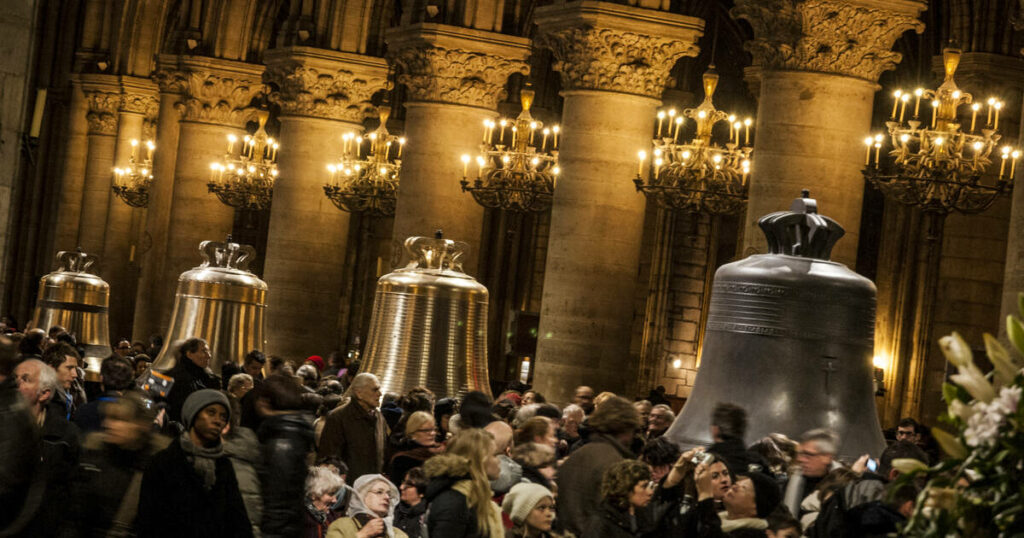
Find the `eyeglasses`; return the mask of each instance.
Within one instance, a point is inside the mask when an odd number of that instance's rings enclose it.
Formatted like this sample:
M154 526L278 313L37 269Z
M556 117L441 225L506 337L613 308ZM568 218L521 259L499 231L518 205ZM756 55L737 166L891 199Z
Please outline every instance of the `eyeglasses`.
M373 495L382 496L390 498L392 493L388 490L371 490L367 492L367 495Z
M437 431L437 428L430 428L428 429L419 429L414 431L414 433L433 433Z

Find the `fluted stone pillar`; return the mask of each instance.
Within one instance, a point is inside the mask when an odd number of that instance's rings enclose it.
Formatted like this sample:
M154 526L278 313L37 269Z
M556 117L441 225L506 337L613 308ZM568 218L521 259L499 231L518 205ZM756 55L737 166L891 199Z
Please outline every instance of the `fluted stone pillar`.
M55 251L72 250L78 246L78 238L88 146L88 104L79 81L76 76L70 87L69 119L66 145L63 155L63 168L55 228L54 243Z
M137 276L135 255L137 230L144 209L134 208L122 202L108 185L107 192L108 206L102 255L100 259L99 272L111 286L109 320L112 338L130 337L137 283ZM144 125L148 118L152 119L157 113L157 87L151 80L134 77L121 77L120 83L122 92L118 114L114 166L127 166L132 150L131 140L140 140L138 149L140 162L146 151L144 140Z
M754 56L754 75L760 77L760 97L756 121L754 154L742 251L744 255L767 251L764 238L757 225L758 218L771 212L785 210L805 187L818 202L819 210L840 222L847 234L833 249L832 259L853 267L856 259L864 181L860 172L864 165L862 140L871 128L872 108L879 75L899 63L902 55L889 51L895 40L907 30L923 31L923 24L916 19L926 6L924 1L896 0L885 2L866 0L737 0L732 16L749 21L756 37L745 45Z
M295 357L324 354L341 344L338 319L340 298L345 284L340 274L346 255L350 214L338 209L326 196L322 187L328 178L325 166L340 155L342 135L347 132L362 132L364 117L374 110L369 99L386 84L387 64L383 58L304 47L290 47L266 52L265 59L268 66L264 79L280 88L270 97L281 106L279 178L275 181L264 268L264 279L272 291L268 294L267 325L273 329L267 333L267 353Z
M563 137L559 159L562 173L554 195L540 319L535 380L537 389L555 401L569 402L574 385L587 384L599 389L622 392L636 376L637 364L630 357L634 297L646 201L630 181L636 170L636 151L651 144L655 114L671 68L680 57L697 55L696 39L702 34L703 21L695 18L608 3L583 0L538 8L535 16L539 29L538 44L551 49L557 61L554 68L561 71L564 102L562 123Z
M91 254L101 255L103 251L112 181L121 90L115 76L104 75L81 75L82 87L87 103L88 143L77 243L85 251Z
M529 40L501 34L429 23L391 29L388 34L389 54L402 71L398 81L407 87L405 132L408 143L405 148L393 232L394 241L401 244L407 237L429 235L441 228L448 239L464 241L471 246L463 264L468 274L476 275L482 228L483 208L459 187L463 166L459 158L463 154L477 154L483 133L483 120L494 117L497 103L504 96L506 79L513 73L527 73L526 59L530 52Z
M133 340L146 341L149 336L161 332L161 319L169 316L174 290L165 285L163 265L165 258L179 140L182 96L187 78L185 73L174 69L159 68L153 77L159 88L159 105L155 137L156 149L153 160L153 180L150 190L143 235L137 256L141 267L134 314Z
M181 273L199 264L198 244L205 240L223 240L233 229L234 209L220 202L216 196L208 192L207 184L210 178L210 163L223 157L227 142L226 136L232 132L241 138L246 121L252 117L251 101L263 87L261 80L263 66L203 57L179 57L177 68L185 73L184 111L180 128L168 225L167 244L159 285L171 298ZM166 332L171 312L167 307L161 313L160 332Z

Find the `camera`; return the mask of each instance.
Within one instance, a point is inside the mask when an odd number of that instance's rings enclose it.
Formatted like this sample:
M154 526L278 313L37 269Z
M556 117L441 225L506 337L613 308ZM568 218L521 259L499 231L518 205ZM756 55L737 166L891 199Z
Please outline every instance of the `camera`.
M715 458L712 454L704 452L699 452L692 457L691 461L695 466L706 463L710 463Z

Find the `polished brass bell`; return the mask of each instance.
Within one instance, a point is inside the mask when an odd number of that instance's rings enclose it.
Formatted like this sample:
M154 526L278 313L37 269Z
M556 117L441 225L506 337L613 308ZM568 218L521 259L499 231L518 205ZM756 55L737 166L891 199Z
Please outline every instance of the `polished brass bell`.
M101 361L112 354L109 340L108 309L109 303L109 285L99 277L88 270L97 262L96 256L77 251L59 251L56 257L58 266L57 270L41 278L31 327L47 330L54 326L61 326L76 337L77 341L85 350L83 359L87 381L98 381Z
M362 370L379 376L384 392L403 394L413 387L427 387L439 397L454 397L469 391L479 391L490 394L487 364L487 335L488 289L463 272L460 259L467 247L464 243L442 239L439 232L437 238L413 237L406 239L405 247L412 261L405 267L383 276L378 281L364 355Z
M182 342L193 337L203 338L209 345L212 356L209 369L219 375L224 364L233 363L241 366L247 353L252 350L264 350L264 320L267 284L247 269L255 254L254 247L231 242L230 236L226 242L203 241L198 249L204 261L201 265L183 273L179 278L171 320L166 340L169 344L164 347L154 362L154 368L163 371L171 369L176 361L176 352Z
M701 362L690 398L666 435L684 447L710 444L710 417L717 402L733 402L748 410L748 443L777 431L793 438L813 428L827 428L840 435L840 455L855 459L865 453L877 457L885 446L875 407L872 368L876 289L870 280L829 259L832 247L845 231L834 220L817 214L816 202L806 192L792 203L790 211L771 213L758 221L769 242L770 254L758 254L720 267L715 274Z

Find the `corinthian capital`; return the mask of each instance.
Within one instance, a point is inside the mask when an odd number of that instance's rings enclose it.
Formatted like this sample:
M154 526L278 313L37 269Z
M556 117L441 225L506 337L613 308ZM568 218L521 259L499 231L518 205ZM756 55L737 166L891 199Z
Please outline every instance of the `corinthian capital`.
M755 64L766 70L791 70L814 71L854 77L876 82L881 73L895 67L902 59L901 55L890 50L896 39L908 30L923 31L925 25L916 19L926 6L924 1L900 0L738 0L731 12L734 17L747 20L753 27L755 38L744 45L753 56Z
M183 73L183 90L182 103L184 107L183 120L229 126L242 128L254 112L249 106L253 98L265 89L262 82L263 66L241 62L194 56L166 56L159 59L162 69L178 71ZM172 80L165 80L164 84L178 84L173 79L176 75L171 74Z
M355 123L361 123L366 116L375 110L370 100L374 93L384 88L387 82L387 62L382 58L303 47L289 47L268 51L264 56L268 66L263 76L264 81L277 87L270 95L270 99L281 106L282 114L326 118Z
M120 111L139 114L149 117L157 114L159 104L157 99L158 91L157 85L152 80L135 77L129 77L125 76L121 78L121 94Z
M539 28L537 44L552 50L555 57L554 69L561 73L564 88L568 90L582 89L608 91L660 98L672 67L680 57L696 56L699 50L695 41L702 35L703 23L700 19L611 3L583 0L546 6L537 9L535 19Z
M118 112L121 100L121 92L120 85L116 77L109 75L80 75L78 79L87 103L87 111L88 133L92 134L115 135L117 128Z
M505 95L505 83L512 73L528 73L529 66L526 61L530 51L528 39L444 25L423 23L395 29L388 32L389 58L402 70L397 82L406 86L411 102L440 102L484 108L493 110Z

